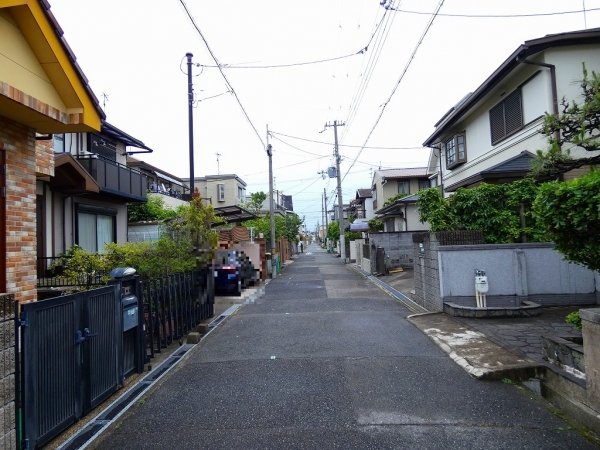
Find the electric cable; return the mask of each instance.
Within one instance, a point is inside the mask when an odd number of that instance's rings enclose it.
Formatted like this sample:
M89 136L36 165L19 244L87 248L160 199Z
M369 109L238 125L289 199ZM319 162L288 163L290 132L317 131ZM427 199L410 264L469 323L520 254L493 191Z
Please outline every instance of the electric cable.
M440 0L435 10L425 28L411 55L389 97L383 105L379 115L375 122L364 143L365 146L379 123L384 112L404 77L420 46L438 14L441 7L442 7L445 0ZM354 165L364 148L364 147L359 150L356 157L348 169L348 170L342 179L342 183Z
M587 8L583 10L577 10L543 13L519 14L463 14L441 13L437 16L444 17L475 18L525 18L536 17L551 16L584 13L590 11L595 11L600 10L600 8ZM396 12L419 15L428 15L432 13L419 11L403 10L390 6L388 6L382 2L381 5L384 9Z
M244 115L246 119L256 134L261 143L263 148L267 148L261 136L252 122L248 114L242 104L238 96L233 87L230 83L225 74L220 66L218 61L207 41L200 30L186 5L184 0L179 0L192 24L196 30L200 37L204 43L210 55L217 65L220 72L229 90L234 96Z

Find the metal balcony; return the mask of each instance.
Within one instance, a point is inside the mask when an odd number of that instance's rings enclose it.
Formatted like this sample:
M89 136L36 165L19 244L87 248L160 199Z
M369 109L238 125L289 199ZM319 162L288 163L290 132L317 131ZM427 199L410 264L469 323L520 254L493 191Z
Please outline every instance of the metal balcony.
M95 154L93 155L84 155L76 156L77 160L94 179L100 187L100 192L107 194L121 197L129 201L147 201L146 189L147 185L147 175L124 165Z

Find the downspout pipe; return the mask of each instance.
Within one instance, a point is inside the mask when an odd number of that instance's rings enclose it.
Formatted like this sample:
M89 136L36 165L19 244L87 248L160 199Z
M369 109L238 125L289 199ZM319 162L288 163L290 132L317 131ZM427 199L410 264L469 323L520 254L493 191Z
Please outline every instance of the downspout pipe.
M550 70L551 81L552 99L553 113L557 118L559 114L558 103L557 87L556 78L556 70L555 65L528 60L517 56L516 61L517 62L546 68ZM553 135L558 143L560 138L560 133L557 129Z

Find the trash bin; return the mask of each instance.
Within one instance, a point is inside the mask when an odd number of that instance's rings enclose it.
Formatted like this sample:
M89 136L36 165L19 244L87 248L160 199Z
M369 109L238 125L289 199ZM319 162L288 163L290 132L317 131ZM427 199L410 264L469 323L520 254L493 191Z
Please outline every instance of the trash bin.
M135 269L131 268L118 268L111 271L109 275L114 280L113 283L119 284L122 306L122 318L121 322L123 335L122 367L123 379L135 372L142 373L145 359L145 334L143 316L140 312L141 304L139 289L139 277L135 273Z

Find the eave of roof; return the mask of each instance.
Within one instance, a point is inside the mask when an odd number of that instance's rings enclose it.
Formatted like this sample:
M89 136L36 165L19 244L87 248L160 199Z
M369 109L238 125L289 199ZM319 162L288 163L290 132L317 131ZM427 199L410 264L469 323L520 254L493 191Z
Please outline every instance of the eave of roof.
M492 179L498 179L502 178L507 179L517 179L522 178L531 173L531 162L534 157L533 154L527 151L520 152L520 154L480 172L444 188L444 192L453 192L462 187L466 187L479 182Z
M536 54L553 47L560 47L574 45L581 45L593 43L600 43L600 28L555 34L527 41L516 49L462 104L457 105L456 109L447 115L446 119L438 121L438 123L442 122L423 144L423 146L428 147L432 145L453 125L467 112L480 101L493 89L509 74L522 63L519 60Z
M139 148L148 150L152 154L153 150L146 146L141 140L137 139L126 133L114 126L103 120L102 125L102 132L107 135L112 137L122 142L127 146Z
M49 77L53 85L65 103L67 110L59 113L68 114L68 119L57 119L60 114L54 111L54 115L49 115L43 111L47 108L55 109L50 105L45 105L41 110L37 110L37 115L31 111L22 111L22 106L17 102L14 106L23 121L42 133L100 130L100 122L105 116L94 93L89 86L88 81L78 64L75 56L63 36L63 32L51 11L49 3L43 0L0 0L0 8L7 8L11 13L23 35ZM30 110L35 109L26 103Z

